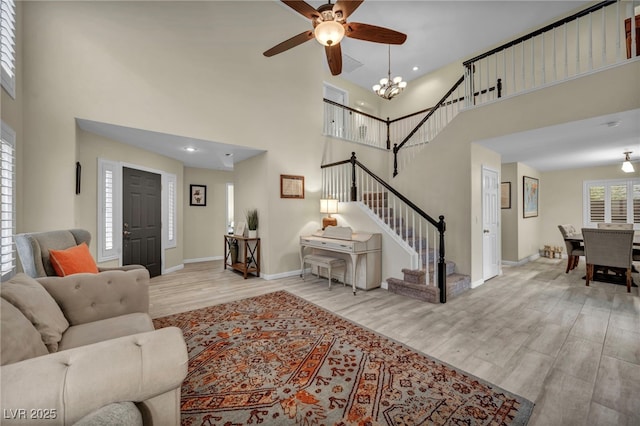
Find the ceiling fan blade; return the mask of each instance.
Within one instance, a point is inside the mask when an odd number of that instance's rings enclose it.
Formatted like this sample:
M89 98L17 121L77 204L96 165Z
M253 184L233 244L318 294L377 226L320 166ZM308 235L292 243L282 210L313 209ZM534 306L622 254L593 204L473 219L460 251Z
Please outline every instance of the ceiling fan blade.
M340 44L336 44L331 46L325 46L325 50L329 67L333 76L335 76L340 74L342 70L342 56Z
M264 52L263 55L267 57L270 57L283 52L287 50L297 46L309 40L314 38L313 31L309 30L299 34L279 44Z
M285 4L296 11L309 19L314 20L312 19L320 17L320 14L312 6L305 2L301 0L280 0Z
M407 35L390 29L367 24L351 22L345 24L345 35L348 37L372 42L388 44L402 44L406 41Z
M345 19L353 13L360 5L364 0L338 0L333 8L334 15L341 11L342 15L342 19Z

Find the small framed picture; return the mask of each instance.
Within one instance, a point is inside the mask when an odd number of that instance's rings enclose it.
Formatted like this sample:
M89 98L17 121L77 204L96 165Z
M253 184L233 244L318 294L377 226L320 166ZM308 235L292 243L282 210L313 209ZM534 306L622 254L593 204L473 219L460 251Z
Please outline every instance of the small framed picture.
M304 199L304 176L284 175L280 175L280 186L281 198L293 198Z
M190 184L190 206L206 206L206 185L202 185Z
M523 218L537 217L538 215L539 180L535 178L526 176L523 176Z
M501 185L501 209L511 209L511 182L502 182Z
M244 236L246 225L246 223L244 222L238 222L234 230L234 235L240 236Z

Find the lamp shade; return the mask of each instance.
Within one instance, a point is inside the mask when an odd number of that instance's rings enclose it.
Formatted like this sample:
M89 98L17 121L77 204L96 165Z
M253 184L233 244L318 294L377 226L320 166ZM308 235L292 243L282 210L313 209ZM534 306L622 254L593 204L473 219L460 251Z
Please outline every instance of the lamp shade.
M338 44L344 36L345 32L344 26L335 21L325 21L318 24L315 28L314 33L316 40L320 43L325 46L330 46Z
M338 212L338 200L336 199L321 199L320 202L320 213L325 213L329 214Z
M624 152L625 157L625 161L622 164L622 165L621 169L626 173L632 173L635 171L633 165L630 161L630 155L633 151L628 151Z

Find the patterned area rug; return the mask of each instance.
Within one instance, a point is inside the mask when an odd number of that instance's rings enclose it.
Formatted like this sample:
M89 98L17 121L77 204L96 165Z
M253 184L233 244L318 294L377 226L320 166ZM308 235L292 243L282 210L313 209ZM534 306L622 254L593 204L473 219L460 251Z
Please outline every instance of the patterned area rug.
M156 327L177 326L183 330L189 353L189 371L182 388L182 425L341 425L525 425L534 406L530 401L512 394L351 322L287 292L281 291L265 295L153 320Z

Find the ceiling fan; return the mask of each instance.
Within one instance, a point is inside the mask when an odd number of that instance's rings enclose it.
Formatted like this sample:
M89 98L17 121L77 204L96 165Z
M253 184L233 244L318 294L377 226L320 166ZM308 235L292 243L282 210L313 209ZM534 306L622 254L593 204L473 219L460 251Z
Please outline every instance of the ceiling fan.
M365 41L387 44L403 44L407 38L406 34L382 27L361 23L347 22L347 18L357 9L364 0L339 0L333 5L330 0L316 9L304 1L300 0L280 0L285 4L312 21L313 29L301 33L279 44L264 52L265 56L270 57L288 50L314 38L324 45L328 63L332 75L339 75L342 70L342 56L340 42L344 36Z

